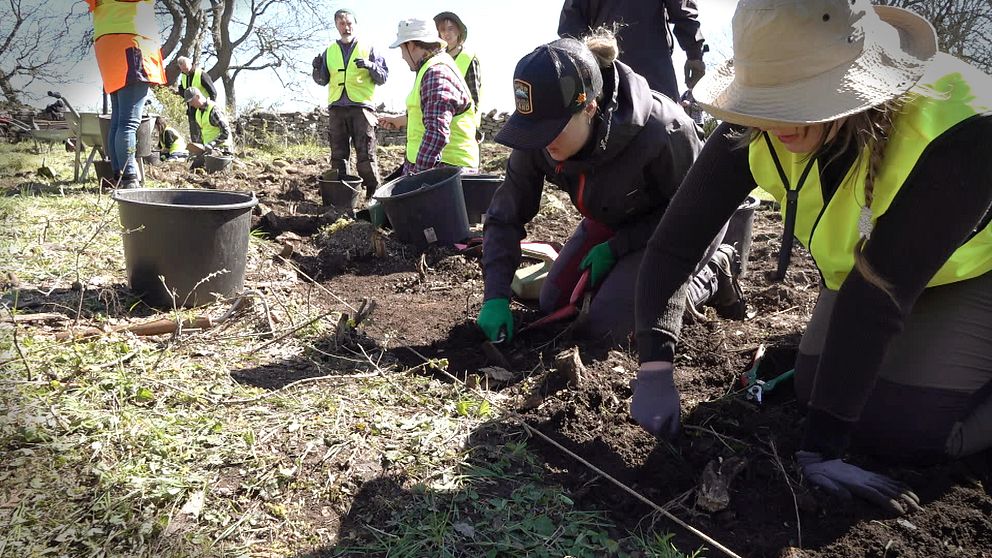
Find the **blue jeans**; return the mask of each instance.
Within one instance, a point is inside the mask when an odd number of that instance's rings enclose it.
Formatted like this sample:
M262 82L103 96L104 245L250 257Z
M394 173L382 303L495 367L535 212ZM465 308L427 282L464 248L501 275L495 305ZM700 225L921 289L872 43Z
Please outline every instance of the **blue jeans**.
M141 122L143 108L149 91L149 84L142 82L136 82L127 85L121 89L111 94L112 115L108 141L110 145L108 150L112 167L115 173L119 172L124 175L135 176L139 173L135 157L136 149L136 133Z

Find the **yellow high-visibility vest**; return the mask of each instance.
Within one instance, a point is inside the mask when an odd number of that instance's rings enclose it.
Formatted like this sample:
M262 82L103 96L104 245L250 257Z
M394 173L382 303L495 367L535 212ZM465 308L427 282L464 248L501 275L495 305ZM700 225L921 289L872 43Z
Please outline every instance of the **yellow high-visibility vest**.
M113 0L99 0L93 13L94 29L94 41L105 35L112 34L132 34L158 40L158 28L155 21L154 0L143 0L128 2Z
M474 104L470 101L470 107L460 114L454 115L450 128L450 135L448 143L441 152L441 162L454 166L466 168L479 168L479 146L475 138L477 129ZM464 85L464 81L454 61L447 53L441 52L425 62L418 72L414 86L406 101L407 109L407 146L406 155L408 161L415 163L426 130L423 121L423 113L420 101L422 79L428 69L437 64L445 64L452 69Z
M346 91L349 99L357 103L363 103L372 101L376 85L367 69L357 67L354 62L359 59L369 60L370 51L357 41L354 41L350 59L346 65L343 59L343 53L340 45L336 41L327 48L325 57L330 79L328 85L328 104L332 104L341 98L342 91Z
M879 172L874 184L871 217L873 223L886 213L928 146L956 125L972 117L992 113L992 77L949 55L938 54L927 73L910 93L911 98L895 118ZM797 196L795 235L809 250L828 288L838 290L855 265L854 248L860 237L859 220L864 204L864 190L868 156L867 151L850 171L825 205L816 161ZM785 214L787 192L769 148L770 142L794 191L809 161L807 155L789 152L777 139L770 135L752 143L749 148L750 167L757 184L780 201ZM932 287L975 278L992 270L992 222L957 249L931 279L927 286ZM974 187L991 188L991 184L975 184Z

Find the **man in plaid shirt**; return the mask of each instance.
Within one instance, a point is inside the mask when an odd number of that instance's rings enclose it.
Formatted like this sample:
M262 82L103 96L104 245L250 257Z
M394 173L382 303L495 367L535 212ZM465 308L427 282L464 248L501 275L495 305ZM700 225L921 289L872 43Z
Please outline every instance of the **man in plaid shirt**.
M411 19L400 22L397 41L390 48L400 48L404 59L412 71L417 73L413 89L407 99L407 115L393 117L381 116L378 123L387 128L407 127L407 148L404 174L419 172L441 166L460 167L471 172L476 172L479 164L479 148L475 138L477 129L474 104L468 87L453 59L445 52L446 42L438 37L435 27L424 20Z

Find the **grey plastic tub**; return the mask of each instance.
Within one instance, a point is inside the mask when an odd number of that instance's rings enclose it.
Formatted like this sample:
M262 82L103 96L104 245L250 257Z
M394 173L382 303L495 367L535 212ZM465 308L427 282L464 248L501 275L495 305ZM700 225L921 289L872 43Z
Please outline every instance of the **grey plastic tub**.
M752 242L752 230L755 211L760 206L760 200L749 195L735 212L729 222L723 243L733 245L740 255L741 267L740 275L744 276L748 266L748 260Z
M340 208L353 209L357 206L363 180L359 176L346 175L342 174L333 179L326 179L322 176L317 178L321 198L323 206L334 206Z

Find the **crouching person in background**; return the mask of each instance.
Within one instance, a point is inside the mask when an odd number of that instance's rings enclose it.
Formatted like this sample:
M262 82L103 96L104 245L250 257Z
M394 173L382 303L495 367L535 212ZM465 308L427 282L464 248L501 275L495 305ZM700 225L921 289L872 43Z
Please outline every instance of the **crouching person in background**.
M156 119L155 128L162 160L168 161L175 160L184 160L188 158L187 142L180 132L173 127L169 126L164 116L158 116Z
M186 90L184 96L188 104L195 109L195 123L203 144L191 144L197 147L196 151L202 151L193 155L191 168L198 168L203 166L203 154L216 152L225 155L232 155L234 151L234 144L233 131L222 108L204 97L202 93L198 90L191 88Z

